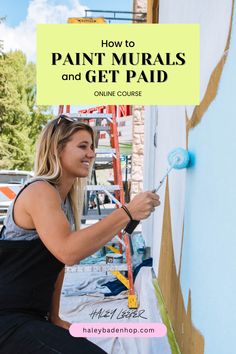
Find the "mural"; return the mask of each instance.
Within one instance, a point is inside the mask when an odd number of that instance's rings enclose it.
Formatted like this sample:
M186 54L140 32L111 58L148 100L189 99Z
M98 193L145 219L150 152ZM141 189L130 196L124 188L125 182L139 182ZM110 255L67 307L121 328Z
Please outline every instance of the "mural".
M150 119L145 128L145 136L149 141L155 141L155 146L150 147L151 154L146 161L145 171L150 171L150 166L155 166L152 177L146 175L144 185L151 187L157 185L167 166L167 153L178 146L188 147L192 157L192 167L183 171L173 171L160 192L162 202L162 206L144 226L144 232L148 243L152 248L156 273L177 339L182 354L232 354L236 352L233 333L236 318L235 287L233 280L236 275L236 267L235 254L236 244L234 219L236 198L235 185L236 169L233 163L236 149L235 135L236 127L234 96L236 81L236 49L235 42L236 34L234 1L230 0L221 1L201 0L160 0L159 3L151 0L148 8L159 14L158 23L200 23L201 35L201 66L200 89L201 104L196 107L151 107L147 110L145 122ZM156 18L152 13L148 18Z

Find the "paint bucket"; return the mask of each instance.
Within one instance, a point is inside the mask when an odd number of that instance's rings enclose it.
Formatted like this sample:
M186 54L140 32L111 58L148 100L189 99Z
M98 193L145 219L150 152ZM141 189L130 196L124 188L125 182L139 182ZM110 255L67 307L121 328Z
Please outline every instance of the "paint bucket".
M106 263L121 264L123 261L123 256L122 254L114 253L107 253L106 256Z

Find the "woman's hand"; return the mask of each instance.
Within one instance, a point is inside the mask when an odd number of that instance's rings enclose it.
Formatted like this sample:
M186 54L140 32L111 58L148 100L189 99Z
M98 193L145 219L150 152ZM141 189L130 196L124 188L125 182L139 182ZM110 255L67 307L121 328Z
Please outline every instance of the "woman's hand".
M159 206L160 204L159 195L153 192L142 192L135 196L130 203L127 204L127 207L130 212L131 215L134 220L140 220L145 219L150 216L151 212L155 211L155 207Z
M63 328L67 330L69 330L69 328L71 325L71 323L60 319L58 316L57 318L53 319L51 319L51 322L55 325Z

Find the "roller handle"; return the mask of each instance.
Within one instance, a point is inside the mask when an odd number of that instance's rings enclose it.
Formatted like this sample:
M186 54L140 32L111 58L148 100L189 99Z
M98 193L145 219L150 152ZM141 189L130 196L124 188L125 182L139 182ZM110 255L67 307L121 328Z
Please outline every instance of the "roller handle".
M129 234L132 234L135 229L140 222L139 220L133 220L129 222L125 228L124 231Z

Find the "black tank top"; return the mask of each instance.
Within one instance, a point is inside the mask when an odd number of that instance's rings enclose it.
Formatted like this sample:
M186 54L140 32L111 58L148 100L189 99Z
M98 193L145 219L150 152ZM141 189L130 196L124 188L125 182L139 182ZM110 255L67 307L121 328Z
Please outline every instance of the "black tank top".
M31 240L9 240L1 239L3 234L7 231L7 224L2 229L0 235L0 313L19 312L37 314L47 317L50 308L55 282L59 273L63 269L64 264L54 257L45 246L39 237ZM16 199L22 191L28 184L21 190Z

